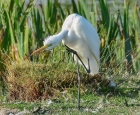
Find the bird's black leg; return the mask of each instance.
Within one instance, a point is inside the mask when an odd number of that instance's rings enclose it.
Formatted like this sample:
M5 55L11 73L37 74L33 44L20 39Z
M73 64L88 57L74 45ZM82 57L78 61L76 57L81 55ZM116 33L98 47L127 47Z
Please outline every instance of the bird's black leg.
M90 73L90 69L89 58L87 58L88 60L88 70L87 68L84 64L83 62L77 53L77 52L71 49L67 46L65 45L67 48L68 52L71 52L76 55L82 64L85 69L86 69L87 73Z
M77 65L78 79L78 110L80 110L80 92L81 78L79 68L78 59L77 61ZM89 57L88 60L88 70L81 59L77 53L77 52L71 49L67 46L65 45L67 48L68 52L72 52L74 57L74 53L76 55L86 70L88 74L89 72L90 74L90 68Z
M79 68L78 61L77 62L77 66L78 78L78 110L80 110L80 90L81 80Z

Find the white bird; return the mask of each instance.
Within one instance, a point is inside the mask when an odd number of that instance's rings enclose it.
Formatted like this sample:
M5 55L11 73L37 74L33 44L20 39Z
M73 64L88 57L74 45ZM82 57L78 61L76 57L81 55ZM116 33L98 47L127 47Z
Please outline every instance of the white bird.
M55 47L62 41L62 43L68 47L68 49L74 53L74 59L77 63L78 62L83 65L86 70L89 74L94 75L98 73L99 72L100 54L100 40L96 30L92 25L90 22L89 22L83 17L78 14L70 14L65 20L62 26L62 30L58 34L51 36L47 37L44 41L44 46L32 53L31 55L35 54L43 50L50 50ZM78 107L80 110L80 84L79 67L78 69L78 76L79 80L78 91Z
M90 74L93 75L97 74L99 70L100 52L100 40L96 30L92 25L91 23L90 23L83 17L78 14L70 14L65 20L62 26L62 30L58 34L51 36L47 37L44 41L44 46L32 53L31 55L33 55L43 50L50 50L55 47L62 41L62 43L71 49L77 52L77 53L82 61L86 67L87 68L89 68L88 61L89 59L90 69ZM81 65L81 60L80 62L76 55L75 54L74 59L74 60L79 62Z

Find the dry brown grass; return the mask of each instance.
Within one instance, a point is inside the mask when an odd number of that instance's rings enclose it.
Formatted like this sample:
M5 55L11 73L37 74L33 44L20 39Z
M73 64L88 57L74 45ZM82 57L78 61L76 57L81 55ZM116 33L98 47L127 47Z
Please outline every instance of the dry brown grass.
M8 73L6 76L6 80L9 91L9 100L24 100L28 101L43 100L59 96L60 92L76 87L77 89L77 74L76 70L73 72L69 70L65 70L65 67L60 67L63 66L61 63L59 68L53 68L57 65L56 64L52 64L50 65L46 64L42 64L28 61L24 61L22 62L16 62L12 64L7 67ZM98 83L101 82L101 77L98 75L93 77L86 74L81 74L82 80L81 88L81 92L85 92L86 88L90 86L90 87L94 87L98 85L94 83Z

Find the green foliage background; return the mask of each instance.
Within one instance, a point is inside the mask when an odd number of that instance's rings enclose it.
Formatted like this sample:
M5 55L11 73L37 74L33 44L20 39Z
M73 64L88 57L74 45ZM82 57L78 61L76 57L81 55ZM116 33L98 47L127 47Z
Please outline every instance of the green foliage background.
M54 63L64 59L64 58L69 59L67 52L65 51L65 47L61 44L52 51L51 56L51 60L46 60L49 54L45 53L40 55L29 58L28 57L33 51L42 45L44 38L50 35L55 34L59 32L64 21L67 16L72 13L78 13L86 18L90 22L92 23L97 30L99 34L101 42L101 62L100 71L102 72L106 71L105 74L109 75L113 73L113 75L117 75L123 72L138 72L140 65L140 53L139 55L140 47L140 14L140 10L138 6L138 1L132 4L132 0L124 0L124 5L122 11L118 10L113 13L112 14L105 0L99 0L99 7L96 6L95 0L92 1L92 4L94 4L94 11L92 8L88 8L84 0L80 0L76 3L72 0L72 6L65 6L65 8L62 8L61 4L56 0L52 4L52 0L48 0L47 5L40 5L36 6L32 0L30 2L27 6L24 5L24 1L18 0L9 0L10 2L1 1L0 4L0 78L1 86L4 86L3 82L4 78L4 74L6 70L8 65L14 62L19 62L23 60L29 60L42 63ZM70 59L67 64L72 63L72 59Z

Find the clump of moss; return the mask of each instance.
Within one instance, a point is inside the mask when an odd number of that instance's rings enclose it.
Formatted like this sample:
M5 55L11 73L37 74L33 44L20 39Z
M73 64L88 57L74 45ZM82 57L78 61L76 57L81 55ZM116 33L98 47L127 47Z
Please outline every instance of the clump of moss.
M60 64L59 67L55 68L57 64L53 63L49 65L50 64L44 64L27 61L24 61L20 62L16 62L12 64L7 67L8 73L6 77L7 79L7 84L9 91L9 100L24 100L28 101L43 100L50 98L52 98L59 95L59 93L67 89L71 89L72 88L77 87L77 71L72 71L65 68L64 64ZM86 86L93 85L95 86L95 82L97 82L101 81L97 79L95 80L96 77L93 77L86 74L81 74L82 80L81 89L83 93L86 89Z

